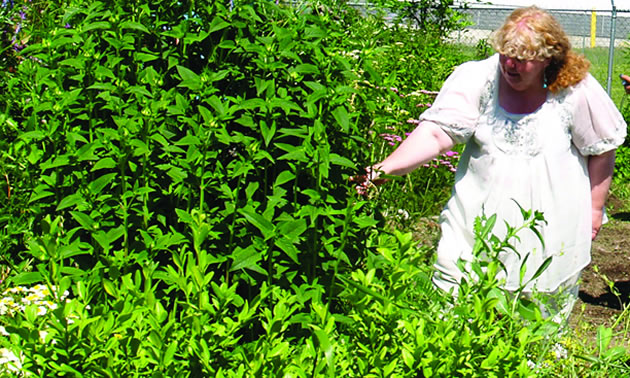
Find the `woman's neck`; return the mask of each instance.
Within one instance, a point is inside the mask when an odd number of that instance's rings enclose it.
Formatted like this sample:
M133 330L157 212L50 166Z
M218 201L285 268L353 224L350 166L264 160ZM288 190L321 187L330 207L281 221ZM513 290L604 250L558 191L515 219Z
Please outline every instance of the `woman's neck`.
M532 87L522 91L518 91L512 88L504 79L501 74L499 76L499 91L498 89L499 104L503 109L511 113L518 114L527 114L532 113L538 109L547 99L548 89L542 86L538 87Z

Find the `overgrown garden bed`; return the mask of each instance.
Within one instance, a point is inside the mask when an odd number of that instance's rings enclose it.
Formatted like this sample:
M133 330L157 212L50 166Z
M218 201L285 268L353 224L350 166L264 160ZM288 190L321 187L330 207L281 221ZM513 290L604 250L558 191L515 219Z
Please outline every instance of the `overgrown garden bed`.
M458 151L452 151L424 169L389 184L371 198L358 197L347 178L381 158L414 126L413 121L429 104L454 65L490 53L484 45L466 49L445 44L441 38L465 22L445 1L410 3L383 1L366 13L336 1L290 3L262 1L69 1L2 3L3 49L0 53L0 169L0 255L3 262L0 343L4 370L13 374L44 376L396 376L598 376L603 372L613 377L628 371L628 350L608 343L614 330L603 325L597 345L571 348L531 302L515 300L497 288L493 261L479 262L483 280L465 286L458 300L435 290L430 281L434 242L415 238L411 231L419 220L436 214L448 195ZM492 237L492 216L478 220L479 252L496 253L507 242ZM543 215L524 210L522 227L535 227ZM424 10L397 23L388 15Z

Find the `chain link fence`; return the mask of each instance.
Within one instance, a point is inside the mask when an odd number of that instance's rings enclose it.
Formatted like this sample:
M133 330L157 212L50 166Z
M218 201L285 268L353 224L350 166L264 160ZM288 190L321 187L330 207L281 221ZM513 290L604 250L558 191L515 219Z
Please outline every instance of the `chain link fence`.
M590 58L595 55L599 60L603 56L608 59L605 63L607 69L606 76L602 77L601 73L592 72L607 90L611 94L615 86L620 87L615 78L620 73L630 73L630 38L630 10L597 10L563 9L546 9L557 19L569 36L573 48L584 53L590 50L601 50L598 55L586 54ZM492 31L501 26L505 19L515 8L483 7L470 6L466 9L458 9L458 11L466 15L470 25L463 30L452 33L450 37L452 42L470 45L476 45L486 40Z

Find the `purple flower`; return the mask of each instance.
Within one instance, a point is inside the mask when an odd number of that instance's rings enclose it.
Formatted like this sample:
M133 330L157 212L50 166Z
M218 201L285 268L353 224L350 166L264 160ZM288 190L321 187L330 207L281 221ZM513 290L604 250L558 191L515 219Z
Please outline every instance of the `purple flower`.
M439 92L425 90L423 89L419 90L419 92L423 94L433 95L437 95L438 93Z
M398 142L402 141L402 138L400 136L393 134L384 133L379 135L382 137L386 140L392 142Z

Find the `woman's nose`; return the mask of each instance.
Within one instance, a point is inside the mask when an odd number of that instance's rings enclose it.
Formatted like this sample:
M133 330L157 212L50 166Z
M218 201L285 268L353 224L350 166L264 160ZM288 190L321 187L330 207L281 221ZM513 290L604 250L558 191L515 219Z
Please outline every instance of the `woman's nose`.
M507 57L505 62L507 66L509 66L511 68L516 68L517 66L518 61L516 59L509 57Z

